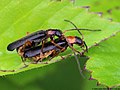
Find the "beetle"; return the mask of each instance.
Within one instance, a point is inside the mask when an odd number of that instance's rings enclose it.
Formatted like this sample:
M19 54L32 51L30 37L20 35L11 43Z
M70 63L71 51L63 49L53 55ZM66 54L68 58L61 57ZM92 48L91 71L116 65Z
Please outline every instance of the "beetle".
M31 46L35 46L39 44L43 41L47 39L49 36L51 39L55 36L61 37L62 32L60 31L62 30L54 29L49 29L47 30L40 30L36 32L29 34L29 35L22 38L11 43L7 46L7 50L9 51L13 51L13 50L18 48L19 47L23 45L27 42L30 42L31 44Z
M76 44L80 46L81 46L81 48L85 46L86 47L86 51L88 51L87 45L86 45L85 41L83 41L80 37L76 36L67 36L67 37L60 39L58 38L54 40L54 41L56 45L55 45L50 41L44 44L44 46L42 50L41 51L42 45L31 48L28 48L24 49L24 46L19 47L17 50L18 53L23 59L22 58L23 62L24 62L26 58L32 59L31 58L35 61L38 62L38 61L42 61L41 57L45 57L46 57L46 54L48 58L49 55L50 57L50 54L60 51L59 53L62 51L66 50L68 46L74 50L74 51L79 53L81 55L83 54L81 53L72 47L74 43L75 44ZM60 46L60 47L57 47L57 45ZM27 47L29 45L28 43ZM63 48L60 48L61 46ZM47 54L46 53L48 53L48 56ZM45 56L43 55L45 54ZM54 56L56 56L55 54Z

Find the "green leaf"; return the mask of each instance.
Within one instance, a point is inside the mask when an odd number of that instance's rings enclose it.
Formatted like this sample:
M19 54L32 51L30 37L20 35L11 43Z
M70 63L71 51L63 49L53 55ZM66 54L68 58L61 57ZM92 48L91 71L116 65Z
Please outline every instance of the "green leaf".
M89 6L90 7L89 10L93 12L102 12L104 17L104 18L108 19L112 19L114 21L120 22L120 16L119 18L120 12L120 3L119 5L120 1L120 0L109 0L111 1L107 0L98 0L100 1L96 0L76 0L75 3L76 6Z
M73 26L66 22L64 22L64 19L67 19L73 22L80 28L99 29L103 30L102 31L96 32L92 32L82 31L83 35L84 33L85 40L88 46L90 46L94 44L94 43L98 43L98 42L106 37L108 37L112 34L120 30L120 23L110 22L103 18L101 18L97 15L89 12L84 9L76 7L73 6L72 3L68 2L69 1L57 2L50 2L47 0L24 0L13 0L7 4L5 4L6 6L1 9L0 16L0 22L1 26L0 27L0 32L1 39L0 37L0 42L2 42L0 45L0 70L11 70L15 69L16 70L24 66L22 61L20 57L17 53L16 51L10 52L8 52L6 48L8 44L26 35L26 32L30 32L30 33L34 32L38 30L45 30L51 28L55 28L60 29L63 31L67 29L75 28ZM44 66L59 61L60 57L59 55L57 58L56 56L53 60L49 61L48 60L48 64L33 64L29 65L29 67L19 70L15 72L0 72L0 75L14 74L20 72L27 70ZM65 35L73 35L80 36L78 33L78 32L73 31L73 33L69 32L68 34ZM72 53L71 52L69 48L63 55L65 56ZM80 50L79 46L78 48L77 46L76 49Z
M98 1L92 4L91 8L90 9L91 11L96 12L103 12L103 16L107 18L110 18L115 21L119 22L120 21L119 17L120 11L120 9L116 9L119 8L120 8L120 4L119 6L120 0L111 0L109 4L109 0L101 0L99 1Z
M110 13L105 15L107 18L110 18L114 21L120 22L120 16L119 18L120 13L120 9L111 9Z
M114 87L119 86L120 82L120 67L119 69L120 63L120 54L119 49L120 51L120 45L119 47L120 43L119 39L120 37L120 33L118 34L116 34L118 35L111 38L110 39L105 41L101 43L97 46L90 49L88 55L90 58L87 62L86 66L87 66L86 68L91 71L92 77L93 78L97 80L98 80L99 83L109 87Z

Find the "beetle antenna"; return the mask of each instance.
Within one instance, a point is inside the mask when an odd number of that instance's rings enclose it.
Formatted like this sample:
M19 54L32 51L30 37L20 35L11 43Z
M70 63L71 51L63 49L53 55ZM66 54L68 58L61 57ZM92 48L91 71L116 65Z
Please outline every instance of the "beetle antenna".
M101 31L101 29L96 29L94 30L82 28L78 29L80 28L76 29L71 29L66 31L77 30L81 30L92 31Z
M88 52L88 48L86 43L84 42L86 41L83 42L86 48L86 52Z
M78 29L80 28L77 28L77 27L74 23L68 20L63 20L70 23L76 28L74 29L65 30L64 33L68 31L75 30L76 30L82 35L82 39L83 39L83 35L80 31L80 30L93 31L102 31L99 29L94 30L82 28Z
M82 72L79 60L75 52L73 51L77 64L79 72L84 79L85 77Z
M72 49L73 52L76 60L79 72L82 77L85 78L85 77L82 72L82 71L79 60L73 48L71 48L73 46L68 42L69 47Z
M70 23L76 28L73 30L76 30L81 34L82 38L83 39L84 39L83 35L74 23L68 20L63 20ZM65 33L67 31L66 29Z

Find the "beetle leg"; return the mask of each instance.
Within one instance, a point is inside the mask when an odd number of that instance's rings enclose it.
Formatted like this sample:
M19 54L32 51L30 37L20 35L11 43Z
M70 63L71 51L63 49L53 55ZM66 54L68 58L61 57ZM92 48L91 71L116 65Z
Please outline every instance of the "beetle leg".
M27 40L24 45L24 48L30 46L32 46L32 42L28 40Z
M65 51L66 49L66 47L63 47L61 50L57 51L54 50L53 54L52 52L53 56L49 59L49 61L53 59L55 57L61 52ZM63 56L60 56L62 60L65 59Z
M36 64L48 64L48 62L39 62Z
M26 67L29 66L25 63L26 59L22 57L21 58L25 68Z
M26 32L26 35L29 35L30 33L31 32Z
M82 55L85 54L78 51L74 48L73 47L70 43L68 43L69 47L74 51L80 54L80 56L84 56Z
M62 61L63 60L66 58L64 56L60 56Z
M52 36L51 38L50 36L50 42L56 46L57 47L61 49L62 49L62 47L55 43Z
M0 70L2 72L15 72L15 70Z
M44 54L39 53L41 54L32 58L34 61L33 63L36 64L39 62L42 62L42 60L48 57L52 54L54 50L50 50L52 51L45 52Z
M45 42L42 40L42 45L40 55L42 54L43 56L43 50Z
M41 60L37 60L37 61L32 62L32 64L36 64Z
M53 51L52 56L49 60L49 61L59 54L59 53L64 52L67 48L67 46L63 47L62 48L62 49L56 51L56 50ZM61 58L63 59L62 56Z
M64 48L62 47L57 44L52 40L51 39L51 43L52 43L57 47L61 49Z
M58 51L54 50L51 57L49 58L49 62L51 60L61 52L62 51Z
M40 55L43 55L43 51L44 45L45 44L47 40L42 40L42 45Z
M28 46L30 48L32 46L32 42L30 41L26 41L23 45L21 50L22 50L23 53Z

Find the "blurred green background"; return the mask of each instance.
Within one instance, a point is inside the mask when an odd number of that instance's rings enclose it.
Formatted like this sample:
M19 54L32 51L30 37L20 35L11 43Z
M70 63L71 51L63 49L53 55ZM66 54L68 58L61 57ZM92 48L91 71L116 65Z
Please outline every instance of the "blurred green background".
M2 89L3 90L36 90L92 90L92 89L101 87L103 86L97 86L97 81L95 80L89 80L90 74L86 71L83 72L86 78L84 80L83 76L82 78L78 70L76 62L73 56L69 58L66 59L68 60L64 60L59 62L58 63L49 65L45 67L39 69L39 68L28 71L23 72L18 74L12 75L4 76L0 78L0 86ZM87 60L85 57L80 58L82 59L79 58L81 63L82 66Z

